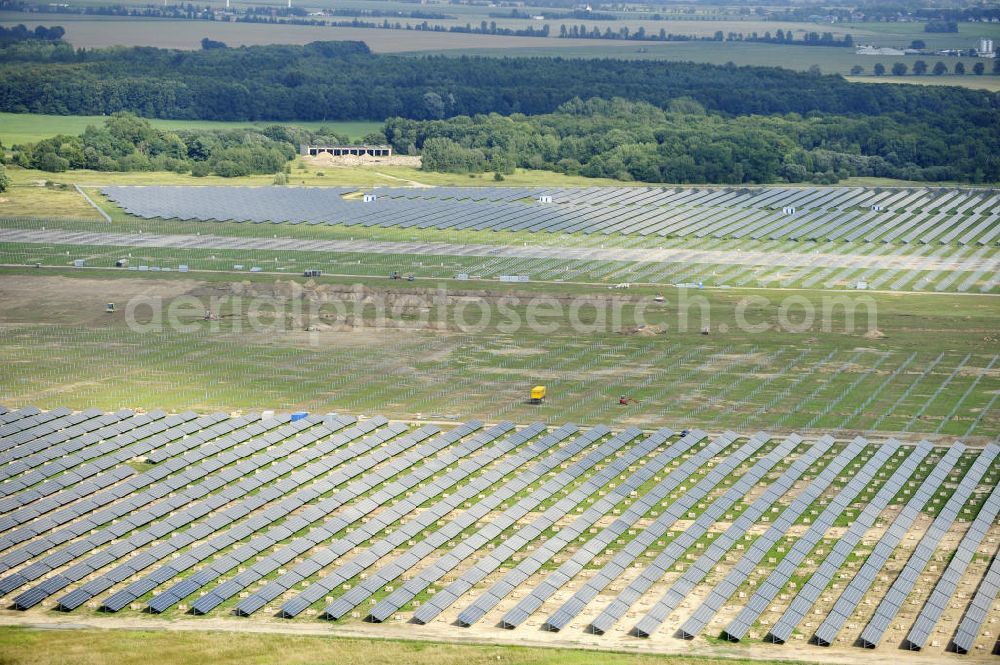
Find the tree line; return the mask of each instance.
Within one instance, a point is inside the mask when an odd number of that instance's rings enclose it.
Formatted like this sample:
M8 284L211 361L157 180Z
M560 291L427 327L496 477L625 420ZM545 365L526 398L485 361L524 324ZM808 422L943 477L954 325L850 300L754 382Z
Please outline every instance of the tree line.
M948 65L941 61L936 62L931 68L925 60L915 60L911 69L906 63L898 62L892 64L890 69L881 63L876 63L872 71L877 76L885 75L887 71L896 76L903 76L909 73L918 76L929 74L937 76L949 74ZM986 65L981 58L968 67L962 62L956 62L952 70L955 75L964 75L970 72L975 75L983 75L986 71ZM993 74L1000 74L1000 59L992 59L991 70ZM856 65L851 68L851 74L856 76L865 73L864 67Z
M225 130L189 130L167 131L156 129L146 120L127 112L118 112L105 119L103 124L90 126L79 136L60 135L29 144L12 146L12 163L18 166L52 172L61 172L72 169L88 169L102 171L169 171L197 176L215 175L229 177L287 172L289 161L298 154L298 144L311 142L346 143L350 139L330 132L312 132L300 128L274 125L260 129L244 128Z
M428 121L394 118L387 120L382 131L366 137L365 142L389 142L399 154L421 154L424 170L464 173L494 172L499 179L516 168L542 169L575 175L633 181L705 184L804 182L830 185L850 176L870 176L932 181L965 180L980 182L1000 180L1000 160L996 156L997 141L982 134L961 145L954 145L939 131L928 128L918 137L890 119L785 115L728 117L707 111L692 98L678 98L665 110L643 102L614 99L571 100L552 113L534 116L493 114ZM163 131L131 113L117 113L77 136L59 135L33 144L13 146L13 164L56 173L74 168L104 171L166 171L227 177L287 172L300 143L349 143L349 138L324 130L315 132L292 126L273 125L257 129Z
M602 59L449 57L441 56L407 57L371 54L364 42L316 42L302 46L279 45L185 51L150 48L73 49L66 45L45 45L19 54L0 49L0 111L97 115L129 110L145 117L216 120L358 120L398 116L416 119L435 119L456 115L526 113L531 115L549 113L571 98L624 98L664 107L678 97L691 97L708 110L733 115L757 114L818 113L897 116L900 122L926 123L960 132L965 126L992 127L999 125L997 96L981 91L909 86L886 87L851 84L839 76L823 76L777 68Z
M385 136L397 152L422 155L423 169L453 172L495 172L500 177L518 167L624 180L678 183L745 183L810 182L827 185L852 176L876 176L911 180L995 182L1000 179L1000 141L994 132L985 129L958 143L947 132L927 126L914 129L889 118L809 115L727 117L707 112L696 100L679 98L663 110L647 103L615 99L570 100L551 114L532 116L462 116L433 122L395 118L385 122Z
M33 41L40 41L55 42L60 41L65 34L65 29L61 26L46 27L41 25L36 26L33 30L29 30L24 24L19 24L9 28L4 26L0 26L0 44L7 44L16 42Z

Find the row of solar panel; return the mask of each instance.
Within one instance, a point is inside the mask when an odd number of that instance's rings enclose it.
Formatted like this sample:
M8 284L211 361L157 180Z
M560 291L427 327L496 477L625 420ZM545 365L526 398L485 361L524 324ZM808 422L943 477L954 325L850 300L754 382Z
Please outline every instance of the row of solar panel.
M74 609L119 582L204 538L210 539L171 561L169 568L177 573L204 560L289 514L336 487L335 479L323 477L334 467L344 463L357 453L347 445L385 423L382 419L372 419L343 432L344 427L354 422L354 418L338 417L334 423L326 421L318 428L299 434L294 441L306 444L289 453L280 446L250 460L267 456L272 460L266 474L256 473L238 480L238 490L229 492L228 498L236 502L183 532L175 533L171 539L134 559L127 561L101 578L93 580L60 599L57 607L66 611ZM105 602L105 611L115 611L133 600L124 590ZM196 517L207 513L205 509L211 508L214 499L210 498L183 517ZM261 510L261 515L226 529L257 510ZM402 432L401 428L386 428L382 434L390 437ZM381 442L382 436L374 436L367 441L369 447ZM183 518L174 522L175 526L186 526L191 521ZM267 484L269 477L281 477L276 483Z
M246 506L234 505L235 514L224 513L204 523L213 529L214 536L202 546L191 550L105 599L101 607L106 611L117 611L164 583L210 558L216 553L265 529L270 529L262 538L252 541L238 551L214 560L210 566L197 574L198 586L206 584L256 555L263 543L276 542L276 538L305 529L355 494L349 488L336 489L390 458L411 448L416 442L416 438L398 437L407 429L395 423L376 431L385 424L384 419L376 418L361 423L333 437L329 444L338 448L337 452L299 472L310 475L326 467L337 470L301 488L289 488L293 493L269 510L268 519L254 523L243 522L219 531L246 514ZM272 523L302 507L307 506L302 512L284 521L278 529L270 530ZM288 477L298 486L298 478L293 474Z
M955 443L934 467L877 543L864 563L850 581L814 634L811 641L822 646L831 645L844 625L875 581L878 574L919 515L924 506L928 503L958 461L965 448L961 443Z
M651 511L683 480L682 471L674 469L661 480L655 476L670 464L678 464L680 455L685 454L705 437L705 432L693 431L653 458L650 462L627 478L609 497L599 500L569 525L545 542L541 548L502 579L464 613L468 626L479 612L505 596L513 585L525 580L575 540L584 544L549 577L558 576L567 580L582 568L584 564L604 552L608 546L628 529L634 526L638 515L655 515L657 511ZM589 539L583 534L596 532L595 523L613 507L633 496L637 488L647 483L651 477L656 483L650 491L636 498L620 517ZM720 451L731 441L731 435L727 434L709 443L695 454L695 460L703 460ZM535 609L547 598L551 579L547 579L534 589L526 600L536 602ZM656 436L665 438L668 433L660 431ZM514 620L510 615L504 620Z
M327 608L324 616L334 619L344 615L367 597L382 588L381 579L388 583L396 577L393 573L398 569L385 567L350 590L339 599L337 603ZM542 445L547 448L564 440L576 431L576 426L563 427L544 438ZM598 430L584 434L580 443L585 447L604 436L606 432ZM438 507L436 511L427 517L441 519L447 513L446 504ZM333 588L331 575L320 581L321 588ZM282 609L286 616L292 616L294 599ZM505 443L498 447L503 448L506 453L512 450L511 444ZM336 579L342 578L347 571L342 570L333 574ZM339 556L341 552L334 551L330 553ZM464 473L469 474L472 469L466 469ZM512 442L520 445L524 441Z
M355 481L332 496L317 503L308 514L298 515L298 519L277 526L264 524L269 529L245 545L232 561L195 580L198 588L218 580L220 573L228 572L237 564L245 562L259 553L280 543L291 535L308 528L308 535L297 538L271 555L259 560L253 565L200 597L192 607L194 613L206 613L219 604L339 531L360 520L372 510L373 500L364 500L318 526L314 524L386 480L405 471L419 454L432 455L455 441L456 434L439 437L418 451L413 457L389 461L385 449L377 450L369 462L380 461L387 464L380 468L372 466ZM177 595L179 587L175 586L151 598L148 606L151 611L161 612L189 594ZM426 426L404 436L399 445L405 449L421 443L439 431L436 427Z
M323 206L321 217L315 217L317 208L307 205L300 208L283 206L280 218L265 212L266 208L254 207L254 216L242 221L281 220L424 228L461 228L563 232L648 234L732 237L811 239L855 239L866 234L865 239L870 242L889 232L883 239L887 241L895 238L925 216L921 214L903 224L912 214L904 213L893 217L891 213L831 213L820 211L801 217L750 209L708 209L700 211L682 207L666 214L655 208L637 218L621 208L596 213L585 209L558 210L531 210L520 204L505 211L490 207L470 211L469 206L441 203L434 206L371 209L346 207L333 217L327 214L332 206ZM950 228L947 238L952 238L974 226L973 230L959 240L963 245L991 226L978 244L988 244L996 235L996 214L984 219L974 216L960 219L941 214L930 221L940 223L920 239L927 244ZM146 211L143 216L152 217L171 216L204 219L205 208L192 209L188 215L170 206L162 210ZM211 210L222 204L227 211L233 209L227 202L207 203ZM894 233L891 220L900 224ZM907 243L915 239L915 235L904 238Z
M93 533L85 538L47 556L3 580L0 585L8 592L80 556L103 544L123 537L135 527L145 523L152 517L162 516L186 505L190 499L187 495L191 488L185 488L180 496L174 495L171 490L186 486L194 476L184 460L170 460L178 474L155 486L152 492L132 494L136 486L127 486L133 479L124 484L126 498L107 510L73 521L68 528L33 541L23 548L7 554L4 558L4 570L19 564L37 554L46 553L58 545L110 521L111 527ZM196 447L214 438L213 445L202 445L195 449L194 458L199 459L213 453L221 453L232 447L237 441L217 438L248 422L255 420L256 416L230 420L220 414L187 422L183 417L169 417L164 420L177 426L176 430L161 428L174 433L177 438L185 436L184 432L198 430L199 425L208 427L201 435L192 437L191 444ZM138 542L134 536L115 545L118 549L138 547L163 534L157 533ZM167 467L158 467L142 475L146 478L159 479L170 472ZM141 442L145 446L160 444L170 440L159 433ZM94 509L94 505L87 509L85 497L82 502L71 507L74 514L82 514ZM148 511L134 512L136 507L160 498L164 499ZM106 564L106 559L99 558L78 570L96 569ZM273 424L266 426L251 425L257 433L262 433L284 421L276 419ZM263 448L275 441L266 435L260 438L259 447ZM170 531L174 525L171 518L162 523ZM289 427L294 432L304 428L300 422ZM57 582L48 580L46 588L52 590ZM126 439L132 440L142 435L132 432ZM208 489L217 489L219 483L216 479ZM106 551L94 556L107 557ZM107 456L116 459L119 453ZM242 453L246 447L236 449Z
M768 508L782 496L830 449L834 442L833 437L823 437L795 460L777 480L768 486L764 493L751 503L722 534L711 543L703 555L687 568L680 577L662 596L632 630L632 634L641 637L649 637L667 618L687 595L694 589L733 546L742 547L737 541L749 539L748 532L751 526L763 517Z
M802 621L808 611L818 600L833 578L842 568L847 559L878 517L900 491L905 483L916 471L919 465L933 448L925 441L917 445L903 461L892 475L880 488L877 494L865 507L860 515L850 523L846 533L836 542L830 552L791 602L788 607L766 636L766 641L783 644L790 638L793 631ZM775 587L778 580L770 581Z
M907 636L904 644L908 649L918 650L923 648L939 618L946 608L949 601L990 528L1000 512L1000 486L995 486L972 524L959 544L958 549L941 576ZM980 630L986 615L977 610L984 603L978 591L972 604L966 613L953 640L954 648L958 651L965 653L972 649L972 644ZM988 593L991 574L995 576L995 572L989 572L979 590ZM994 583L993 592L995 597L997 587Z
M274 479L274 470L264 468L276 460L267 449L276 442L298 433L314 424L304 419L287 425L270 434L261 435L238 447L234 447L243 437L225 436L198 446L181 457L173 458L144 475L148 478L163 478L160 482L148 486L141 492L128 493L111 507L87 517L80 517L69 526L75 536L112 521L111 526L90 534L83 541L94 547L110 542L159 518L164 520L132 537L131 545L139 547L165 535ZM66 549L50 554L16 574L0 579L0 589L7 593L42 576L65 563ZM318 432L309 432L288 440L274 450L274 454L283 456L313 442L328 432L324 423ZM83 565L81 571L72 574L84 576L106 564L96 565ZM250 474L254 474L253 482L231 484ZM63 574L68 578L64 585L76 581L68 572ZM259 428L261 434L279 423ZM227 466L219 474L209 475ZM14 604L23 604L18 597Z
M90 435L90 444L103 436L121 433L132 427L132 412L128 410L106 414L95 410L91 410L62 418L44 425L43 428L51 428L51 432L43 435L34 431L37 427L15 435L27 434L29 438L22 441L12 441L16 437L11 437L11 443L0 456L0 464L5 478L28 468L32 465L24 458L38 454L41 461L48 461L57 457L63 452L70 452L89 444L86 435ZM58 450L53 450L54 446L59 446Z
M620 551L547 619L544 626L547 630L560 631L593 599L624 572L632 562L642 554L691 508L735 469L767 442L770 437L758 434L752 437L743 446L716 465L697 483L661 513L634 539ZM701 465L697 455L678 467L675 473L691 478ZM727 439L735 440L736 434L728 433Z
M555 465L562 465L565 469L512 507L506 508L500 518L505 524L512 524L538 503L579 476L582 471L590 468L637 434L633 432L623 433L568 467L566 461L583 450L592 443L607 434L607 429L602 427L586 433L570 444L566 451L553 453L543 464L543 468L536 466L525 475L520 474L503 485L491 496L480 495L480 501L446 524L438 523L441 528L422 542L413 546L404 554L376 573L388 577L417 563L447 542L452 547L454 538L486 516L494 509L528 487L540 478L544 469L548 468L550 475ZM288 617L298 612L296 606L307 598L304 594L286 604L282 609ZM336 608L331 607L329 617L335 618L340 615ZM334 580L329 576L320 582L324 587ZM560 439L567 433L557 430L555 438ZM438 570L451 569L439 562ZM339 570L334 572L335 576L345 571ZM456 563L461 560L456 557L452 560ZM413 587L413 583L408 581L407 586ZM393 602L391 594L387 602ZM476 536L483 535L480 529Z
M631 583L626 586L617 596L587 627L588 632L600 635L609 630L652 585L659 581L676 562L703 537L716 522L721 521L732 508L779 463L789 456L802 441L799 436L789 436L772 449L748 470L724 493L707 506L697 517L694 522L664 548Z
M247 425L255 416L247 416L231 420L220 414L180 424L180 426L140 440L123 448L114 447L117 440L143 436L138 430L86 449L86 455L65 457L49 466L47 473L54 475L60 471L66 471L58 477L59 484L72 483L97 475L98 470L109 469L169 442L171 436L183 442L184 456L175 458L143 475L100 493L89 496L89 500L30 523L0 538L0 548L7 548L25 541L53 528L72 522L82 514L116 501L114 505L72 525L74 537L85 530L123 516L161 496L185 485L216 470L215 464L204 463L201 468L189 466L233 447L281 423L276 420L227 437L233 430ZM78 457L94 460L87 465L72 467ZM10 567L9 557L2 557L0 563L4 570ZM253 447L270 445L266 438L262 436ZM168 427L170 418L153 424ZM202 427L206 427L199 437L191 435ZM18 479L29 484L30 473ZM169 474L179 471L178 476L163 480ZM292 427L300 429L306 425L301 423ZM40 544L32 543L29 547L37 548ZM142 487L144 494L135 493ZM69 493L78 495L74 489ZM150 485L161 480L160 484Z
M444 497L354 558L313 583L297 597L284 604L280 613L287 618L295 616L338 586L357 576L406 542L412 547L410 551L359 584L356 589L375 586L375 591L392 582L398 575L438 548L428 546L426 539L418 549L412 539L465 502L468 509L464 522L471 523L485 516L501 502L511 498L515 492L499 490L494 492L487 498L486 493L507 475L516 471L526 462L549 450L577 431L575 426L567 425L542 437L510 456L502 457L536 436L537 428L520 431L482 455L456 469L455 483L501 458L500 463ZM338 558L341 554L333 547L326 547L239 604L236 609L237 614L247 616ZM597 427L578 437L551 455L546 463L519 474L517 484L522 490L560 463L577 454L609 432L605 427ZM468 502L477 495L482 498L474 509ZM420 498L425 501L433 498L434 492L424 492ZM442 530L436 534L438 540L451 537Z
M963 475L959 484L922 538L891 586L878 605L873 616L859 638L862 645L873 649L880 641L933 555L942 539L959 515L961 510L1000 452L1000 446L991 443L978 456L967 472ZM957 584L958 580L952 577L954 573L949 573L946 579Z
M830 503L795 542L786 556L782 558L770 575L751 597L739 614L724 628L724 636L731 641L738 641L746 636L753 624L778 594L808 555L817 545L847 507L851 505L900 447L897 442L891 441L882 445L860 470L853 474L848 484L838 492Z
M629 469L654 451L671 432L667 431L660 436L648 437L612 458L594 473L534 519L520 527L494 547L490 554L476 562L455 580L437 593L414 613L414 622L428 623L467 591L502 565L504 561L546 531L551 529L573 509L584 513L577 519L587 519L587 513L600 510L599 505L613 500L607 497L600 498L601 489L617 476L625 475ZM490 523L449 553L436 568L418 578L423 585L436 581L463 560L484 547L509 527L516 527L517 521L562 485L581 475L582 469L569 469L511 508L500 523ZM621 433L611 443L618 448L639 436L641 432L633 427ZM375 605L369 614L369 620L383 621L391 615L388 604ZM613 489L613 497L624 498L623 485L629 485L627 480ZM601 460L595 455L580 461L595 468ZM645 474L652 475L658 463L655 459L644 466ZM407 594L413 590L408 583L403 587ZM400 602L400 597L390 597L392 604ZM660 459L672 456L672 452L665 452ZM593 506L589 508L584 507L592 502ZM408 602L413 596L402 600Z
M781 512L764 534L753 540L748 550L721 582L714 587L709 595L679 629L678 636L688 640L696 637L723 605L737 590L761 561L796 521L827 488L847 465L853 459L865 448L865 441L859 438L854 440L828 465L818 475L801 493L797 494L788 507Z
M912 212L819 210L798 212L787 206L781 211L745 205L739 198L728 201L720 190L690 190L692 200L664 206L598 206L579 204L536 206L500 201L462 201L451 198L391 197L374 205L363 205L342 199L338 192L313 189L279 190L253 188L111 187L105 193L132 214L148 218L219 219L256 222L323 223L385 227L522 231L556 233L586 233L770 238L872 240L914 242L950 241L963 234L959 242L968 243L978 236L980 244L989 244L999 233L998 214L974 211L953 212Z
M906 210L920 207L960 213L975 206L978 212L997 209L1000 197L991 191L908 189L875 190L862 188L762 188L758 189L708 188L687 189L681 188L600 187L583 189L549 188L538 189L512 188L470 188L439 187L422 189L380 188L373 190L380 197L431 200L449 199L479 201L514 201L545 196L551 197L552 202L603 205L657 206L697 203L747 203L757 207L841 207L880 205L883 209Z
M62 557L70 557L60 563L59 559L51 559L30 573L37 580L48 572L35 573L53 562L57 568L90 551L105 546L85 561L44 580L15 599L16 607L30 607L70 585L89 576L117 560L152 542L153 539L195 523L185 538L158 544L140 555L136 561L127 561L66 595L59 601L63 609L74 609L88 599L131 577L156 562L195 544L196 540L209 536L247 516L252 516L240 523L244 529L240 538L216 540L211 547L195 547L191 552L199 552L189 565L172 568L172 574L163 578L164 572L147 577L146 585L153 584L123 603L119 599L115 603L120 608L210 557L222 555L216 562L229 558L221 567L206 567L164 594L164 604L168 595L177 597L166 608L213 582L217 582L227 571L254 556L264 557L234 579L221 584L195 602L194 612L208 611L298 556L314 549L316 544L324 542L324 547L314 552L290 573L282 572L277 579L246 599L237 607L237 613L250 614L356 547L377 536L395 522L401 521L401 526L352 560L341 565L313 587L315 588L292 599L282 609L285 616L294 616L318 601L323 595L378 562L380 558L409 541L411 552L376 572L326 608L326 617L338 619L450 540L440 540L440 537L454 537L498 505L490 504L483 492L491 486L484 476L462 485L472 473L498 460L510 471L518 469L528 458L506 457L524 441L510 441L459 464L455 469L447 470L449 464L459 462L466 455L480 449L491 437L466 442L466 448L455 447L453 456L429 462L422 470L408 475L409 480L393 483L355 504L342 517L326 522L315 539L311 539L305 548L285 548L281 554L265 555L269 548L276 547L295 531L272 526L274 522L289 515L271 508L256 517L252 515L268 503L331 471L338 463L346 460L346 455L335 460L319 459L340 446L328 442L326 447L316 447L314 452L303 456L290 444L289 447L257 452L254 462L226 480L233 485L218 493L218 499L195 494L196 502L191 497L169 496L161 504L169 509L156 512L151 520L146 520L141 511L130 514L111 527L98 532L96 544L88 540L86 549L63 548ZM646 446L631 447L626 453L627 460L617 459L533 521L502 541L497 548L493 541L504 533L484 527L478 535L485 538L480 546L493 546L492 553L478 562L472 568L416 611L416 621L429 621L523 548L548 529L575 507L582 513L587 503L598 504L588 509L570 527L564 527L547 539L541 547L530 547L532 553L458 615L461 625L475 622L577 537L582 543L585 539L579 536L622 499L631 499L636 489L695 442L691 436L649 460L643 458L652 454L670 433L646 439ZM583 558L572 562L575 566L606 551L614 539L624 544L620 536L646 514L655 518L599 571L599 574L551 617L548 626L553 629L564 627L601 590L619 576L639 556L657 544L657 547L665 547L658 539L691 508L705 497L728 475L767 442L767 436L754 437L732 455L726 457L677 501L664 505L667 510L658 515L650 510L702 465L708 463L735 439L735 435L720 436L670 473L665 481L658 482L654 490L635 501L614 524L599 536L588 541L573 556L583 551ZM788 557L783 560L747 606L727 629L732 638L739 638L749 628L745 614L755 613L748 619L752 621L771 600L765 595L781 589L782 576L785 582L795 568L794 562L805 555L865 485L895 452L896 444L882 445L794 545ZM720 515L736 500L736 489L750 486L800 442L797 438L788 438L742 476L740 482L702 512L695 522L695 529L674 540L641 575L621 593L604 615L613 622L684 553L680 546L687 542L689 547L699 537L697 529L707 530L709 516ZM920 573L937 541L956 517L977 483L984 476L997 454L996 446L990 447L979 457L918 547L907 566ZM767 543L774 545L794 518L806 508L797 505L798 499L807 500L811 490L816 496L839 474L854 455L845 457L852 449L850 446L819 474L802 495L791 505L757 542L753 544L733 572L745 577L753 569L767 550ZM440 575L422 573L415 588L409 581L399 591L405 591L401 596L390 590L390 598L398 596L384 607L374 606L370 618L382 621L410 601L415 595L451 571L463 560L474 554L474 549L453 559L453 564L440 570ZM436 521L439 527L446 527L440 521L463 502L466 502L478 493L481 498L474 512L471 507L464 521L448 523L454 525L450 532L443 528L433 533L442 535L432 542L430 535L420 548L411 540ZM902 475L906 464L896 471L858 520L875 520L884 502L891 500L891 486L901 485L909 474ZM190 484L229 466L226 463L216 466L216 461L190 470L186 465L172 467L171 479L184 479ZM165 468L173 460L181 460L186 448L168 439L158 442L156 457L161 461L156 468ZM225 548L264 528L270 528L275 534L258 542L261 546L243 547L239 557L224 553ZM783 474L791 483L808 468L810 452L817 457L822 453L821 443L828 447L832 440L819 442L789 468L789 473L798 464L797 472ZM640 470L612 490L613 496L602 496L597 488L604 487L618 473L625 479L624 473L632 464L643 461ZM575 428L564 428L549 435L547 443L536 441L533 456L546 452L573 432ZM977 532L980 540L991 522L989 509L996 515L996 506L988 502L970 532L974 539ZM584 437L575 437L576 453L606 434L606 430L590 430ZM445 497L421 513L415 520L403 521L407 514L442 492ZM513 526L531 509L531 502L505 510L512 511L507 524ZM387 467L387 473L394 470L399 474L434 453L424 450L402 467ZM451 446L479 425L456 432L453 437L437 437L443 447ZM612 449L600 449L598 453L579 461L592 466L610 456ZM619 448L640 433L626 431L603 445L615 444ZM942 462L946 474L961 453L961 446L956 446ZM445 471L444 475L418 488L414 494L401 501L396 498L439 472ZM276 481L283 489L276 492L264 490L260 499L243 498L251 491L279 485L268 485ZM900 575L895 585L902 589L904 599L908 591L906 584L912 585L913 574ZM574 473L563 474L562 486L582 475L589 467L574 467ZM196 459L225 455L232 445L223 445ZM288 475L311 460L318 460L319 466L304 467L294 481ZM556 487L533 496L534 506L559 489ZM286 505L290 510L305 506L304 494ZM298 437L310 445L322 439L325 435L311 435ZM260 423L252 424L256 417L249 417L237 427L261 427ZM927 447L927 444L912 451L913 466L922 458L918 453ZM524 616L527 618L548 597L543 590L537 605ZM77 427L82 420L62 420L68 428ZM158 519L161 520L144 531L127 534ZM725 581L713 590L713 595L725 593ZM730 546L743 535L735 532L729 536ZM237 465L247 455L238 455L228 460ZM430 437L436 430L417 432L416 436ZM725 533L710 546L710 549L727 539ZM269 473L258 473L263 465L272 465ZM851 528L848 533L860 538L863 532ZM604 632L596 620L592 626L594 632ZM300 526L307 528L326 512ZM371 491L377 484L364 483L367 487L360 492ZM364 525L338 536L353 524ZM865 448L862 440L852 442L851 446ZM908 503L923 507L916 496ZM759 507L757 517L762 517L767 505ZM978 545L974 540L968 541L973 553ZM172 561L186 564L188 555ZM10 418L8 424L32 417ZM690 568L705 568L705 573L713 564L710 561L707 568L696 564ZM525 442L535 435L521 432ZM449 496L445 491L458 487L457 493ZM511 628L523 621L504 622ZM40 561L18 571L19 576ZM946 579L943 576L939 586L952 579L953 573ZM381 509L374 520L366 516ZM106 544L117 538L124 539L110 546ZM111 540L103 540L100 534L110 534ZM891 609L889 596L882 604ZM239 500L223 512L224 505ZM753 513L756 502L744 514ZM248 483L243 476L253 472ZM461 545L451 550L460 554ZM66 413L50 421L68 417ZM316 425L316 420L301 427ZM936 485L927 490L933 495ZM946 587L941 588L940 594L946 594ZM516 454L527 455L527 449ZM565 609L565 618L558 613ZM149 604L154 609L155 598ZM561 463L550 459L549 464ZM984 525L977 531L976 524ZM741 629L740 621L747 624ZM183 515L186 506L190 511Z
M90 475L76 468L70 473L57 476L28 490L7 498L23 507L0 519L0 532L24 523L54 509L78 500L81 494L89 497L88 503L51 516L59 524L79 516L81 507L88 511L124 497L157 479L164 469L158 469L155 473L142 476L100 495L97 490L107 488L134 473L129 466L113 466L108 472ZM241 420L208 421L210 425L216 425L214 429L188 434L191 428L182 424L174 430L173 437L185 437L163 447L171 450L173 455L178 455L195 449L212 437L228 433L254 420L249 417ZM113 440L127 444L127 438L119 436L130 430L141 437L153 430L141 431L135 427L151 421L143 417L137 417L107 428L103 435L119 437ZM51 470L70 469L78 458L66 458L69 447L77 450L86 447L88 439L93 444L100 443L102 434L89 438L81 437L72 445L52 449L55 456L63 458ZM249 429L231 440L233 445L263 431L260 426ZM23 534L16 532L8 536L16 543L38 534L29 526ZM164 439L154 437L137 448L127 448L128 452L138 452L154 441L160 445ZM100 456L103 451L93 447L81 458L90 459ZM68 481L73 483L72 491L63 491ZM275 421L266 428L278 426L279 421ZM154 451L147 456L147 460L158 452ZM166 430L162 437L172 436ZM93 468L103 467L103 463Z

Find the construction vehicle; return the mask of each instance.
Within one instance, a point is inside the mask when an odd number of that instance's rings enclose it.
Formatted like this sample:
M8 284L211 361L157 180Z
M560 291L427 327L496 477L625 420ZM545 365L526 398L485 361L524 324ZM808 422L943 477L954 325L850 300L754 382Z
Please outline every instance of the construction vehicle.
M531 388L529 403L532 404L541 404L544 400L546 396L546 387L541 385Z

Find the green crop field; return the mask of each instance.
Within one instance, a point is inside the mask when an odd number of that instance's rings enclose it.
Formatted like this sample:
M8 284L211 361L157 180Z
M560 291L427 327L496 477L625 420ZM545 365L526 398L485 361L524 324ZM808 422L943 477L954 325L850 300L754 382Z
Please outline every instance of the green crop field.
M98 116L58 116L35 114L0 113L0 141L5 147L25 143L35 142L58 134L79 135L90 125L100 125L105 118ZM326 129L333 132L346 135L357 140L372 132L382 129L382 123L373 121L369 122L282 122L278 124L293 125L313 130ZM170 130L212 129L219 130L247 127L263 127L271 123L263 121L250 122L193 121L152 119L151 124L159 129Z

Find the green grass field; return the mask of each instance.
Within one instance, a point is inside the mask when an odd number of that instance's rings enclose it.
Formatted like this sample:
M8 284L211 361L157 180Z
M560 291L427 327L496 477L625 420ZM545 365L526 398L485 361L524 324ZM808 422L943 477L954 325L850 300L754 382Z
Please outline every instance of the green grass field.
M108 663L144 665L154 652L158 662L174 665L200 665L208 660L216 665L272 665L277 662L289 665L308 665L324 663L343 665L471 665L501 662L510 665L536 665L542 663L553 665L737 665L751 661L742 659L644 655L564 649L548 649L501 646L480 646L393 640L377 640L311 636L198 631L45 630L5 627L0 629L0 658L5 665L53 665L71 662L87 665ZM769 661L754 661L764 665Z
M882 338L866 337L866 309L850 330L844 310L835 308L824 325L791 332L782 321L782 292L732 290L685 293L670 289L667 304L642 307L641 330L636 309L658 291L651 287L630 290L634 302L621 304L617 327L606 288L581 285L534 284L525 289L472 283L459 292L453 284L428 280L397 286L382 277L323 277L314 286L299 278L223 273L141 274L118 271L3 269L0 290L5 304L0 335L0 402L8 405L194 408L200 410L273 407L372 413L411 418L477 418L564 422L747 428L905 432L978 437L996 435L1000 413L992 408L1000 391L997 375L987 369L995 355L1000 309L982 297L872 295ZM180 322L189 328L127 326L127 302L138 294L161 298L166 308L180 297L189 302ZM354 309L355 288L384 303L393 323L375 327L375 304ZM763 333L741 328L736 314L749 294L769 301L755 300L747 320L768 327ZM280 315L251 320L248 302L276 302L282 303ZM541 407L524 404L528 387L546 382L551 396ZM541 320L545 328L527 326L531 297L542 297ZM444 306L430 304L439 287L454 292ZM822 307L822 295L798 292L796 308L806 299ZM468 294L486 298L472 309L462 304ZM216 310L219 322L201 322L202 311ZM627 408L616 405L620 393L638 400ZM119 303L117 314L104 313L105 302ZM572 295L589 304L571 307ZM500 296L520 299L501 305ZM708 325L713 335L698 334Z
M23 143L35 142L58 134L79 135L90 125L100 125L105 119L101 116L58 116L35 114L0 113L0 141L6 147ZM338 133L346 134L353 139L359 139L371 132L380 130L383 123L374 121L342 122L227 122L171 120L153 119L149 122L159 129L170 130L215 129L221 130L246 127L261 127L271 124L293 125L313 130L326 129Z

